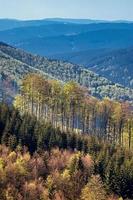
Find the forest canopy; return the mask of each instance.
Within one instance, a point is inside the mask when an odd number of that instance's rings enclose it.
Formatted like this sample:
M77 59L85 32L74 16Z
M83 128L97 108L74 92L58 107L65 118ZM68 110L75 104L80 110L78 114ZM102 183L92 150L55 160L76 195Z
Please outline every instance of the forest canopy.
M133 151L132 153L133 143L132 137L133 131L133 114L131 104L111 100L107 98L99 100L89 95L89 91L85 88L72 81L63 84L55 80L46 80L43 76L36 74L29 74L23 79L19 95L17 95L14 102L14 106L9 106L4 103L0 103L0 181L1 189L0 198L3 200L15 200L19 199L26 200L90 200L118 200L120 197L124 199L133 199Z
M101 138L104 138L112 143L119 144L123 146L133 147L133 140L132 136L133 126L133 109L131 104L124 102L113 101L108 98L102 99L104 100L99 100L91 96L90 95L88 89L85 88L72 81L65 84L60 83L59 81L53 80L47 80L40 75L34 74L29 74L23 79L21 88L20 93L16 98L14 103L15 107L23 113L27 112L35 116L38 120L42 119L46 122L51 123L53 127L57 128L58 127L63 131L73 131L83 133L90 135L95 135Z

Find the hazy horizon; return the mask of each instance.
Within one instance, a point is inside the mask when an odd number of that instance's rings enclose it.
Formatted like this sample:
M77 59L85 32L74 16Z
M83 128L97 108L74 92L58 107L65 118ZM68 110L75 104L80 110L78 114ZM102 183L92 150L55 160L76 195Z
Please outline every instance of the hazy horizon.
M108 22L117 21L129 21L130 22L131 21L132 23L133 19L120 19L122 18L118 19L104 19L100 18L102 19L98 18L100 19L96 18L78 18L64 17L53 17L39 18L30 18L26 19L16 18L4 18L0 17L0 20L10 20L23 21L27 21L42 20L53 20L51 19L56 20L90 20L94 21L92 20L96 21L94 20L99 21L110 21Z
M39 1L33 0L22 0L24 1L18 0L11 0L13 1L5 0L0 0L0 19L8 19L29 20L39 19L54 18L59 18L80 19L84 19L105 20L113 21L116 20L120 20L133 21L133 14L132 10L133 6L133 1L131 0L113 0L109 1L105 0L55 0L37 0Z

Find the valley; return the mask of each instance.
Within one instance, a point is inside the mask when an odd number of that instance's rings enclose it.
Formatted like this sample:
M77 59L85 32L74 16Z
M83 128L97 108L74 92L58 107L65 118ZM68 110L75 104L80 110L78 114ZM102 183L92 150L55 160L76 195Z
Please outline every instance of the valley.
M27 21L11 20L0 20L1 27L0 34L0 40L10 45L24 50L34 54L46 57L50 59L60 60L72 63L78 65L83 65L83 67L97 73L115 83L121 84L125 87L133 88L132 81L133 83L132 70L132 60L133 34L133 23L124 21L110 21L112 22L105 21L81 20L63 19L51 19Z
M105 20L78 19L64 18L45 18L47 19L29 20L0 19L0 199L5 200L133 200L133 91L133 22L124 20L109 21Z
M18 84L18 87L21 83L21 78L28 73L36 73L36 72L44 75L45 77L54 79L59 80L62 82L67 82L71 80L72 80L87 88L91 94L92 95L96 97L102 99L100 98L108 97L115 100L123 100L132 101L133 97L133 90L129 88L123 87L122 85L116 84L103 77L98 75L91 71L81 66L66 62L55 60L47 59L46 57L36 56L38 55L33 55L24 51L10 46L3 43L1 43L0 46L0 54L1 58L0 63L1 68L1 73L3 73Z

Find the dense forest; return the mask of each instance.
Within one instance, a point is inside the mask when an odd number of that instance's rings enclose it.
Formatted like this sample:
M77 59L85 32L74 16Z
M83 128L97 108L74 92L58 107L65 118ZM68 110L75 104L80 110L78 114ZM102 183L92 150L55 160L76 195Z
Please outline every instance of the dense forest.
M61 19L26 21L6 20L0 20L0 32L1 40L34 53L40 53L37 56L4 43L0 41L0 200L133 200L133 99L132 60L131 55L133 51L129 47L133 41L133 23L112 23L84 20ZM47 58L39 55L44 55L50 56ZM69 62L78 63L73 64ZM83 64L83 66L77 64Z
M113 144L119 144L123 146L128 146L129 148L133 148L133 139L132 135L133 127L133 109L131 104L122 102L116 102L106 98L102 100L98 100L90 96L87 89L80 86L72 81L62 85L59 81L51 80L47 80L40 75L30 74L25 77L22 82L20 93L21 94L17 95L14 103L15 107L23 113L27 112L37 117L38 120L42 119L46 122L51 123L53 127L57 128L58 126L63 132L72 131L89 134L90 135L95 135L101 138L105 139L109 141Z
M0 142L2 146L0 146L0 182L1 188L0 199L4 200L11 199L15 200L19 199L36 200L102 200L115 200L120 198L118 197L123 197L123 199L133 199L133 170L132 166L133 162L133 155L132 151L124 149L120 145L116 145L92 135L71 132L62 131L58 128L54 128L51 124L44 122L44 120L37 120L35 116L32 116L27 113L21 115L18 110L17 110L2 103L0 105Z
M105 77L113 82L118 83L124 86L131 88L133 88L133 64L132 66L133 60L133 49L132 47L124 48L115 50L109 49L108 50L103 48L104 49L94 50L96 49L91 50L75 52L71 53L66 53L53 56L52 58L56 58L60 60L64 60L80 65L78 64L85 66L85 68L89 69L100 75Z
M91 96L88 88L79 85L73 81L64 83L57 80L44 78L44 76L37 73L31 73L24 77L19 88L19 93L14 100L14 105L5 105L4 100L0 104L0 192L0 199L5 200L98 200L116 200L120 199L129 200L133 199L133 171L132 167L133 161L133 110L131 102L120 102L111 100L107 98L99 100ZM2 84L7 88L6 86L16 87L12 81L6 77L1 78Z
M115 200L120 198L127 199L133 199L133 171L132 167L133 161L133 155L132 151L133 145L132 137L133 129L133 116L131 104L127 103L113 101L107 98L102 100L98 100L90 95L88 89L81 87L73 81L63 84L55 80L46 80L43 76L36 74L28 74L22 81L20 92L16 97L14 101L14 106L8 106L4 103L0 103L0 169L1 177L0 181L1 187L1 191L0 198L4 200L11 199L16 200L18 199L45 200Z
M73 63L64 62L56 60L51 60L41 56L33 55L22 50L14 48L6 44L0 42L0 75L7 77L13 82L15 87L14 87L16 90L16 84L19 88L20 83L21 85L21 80L26 74L31 73L38 73L49 79L55 79L65 83L71 80L75 81L76 82L84 87L87 87L90 91L91 95L101 99L105 97L108 97L114 100L125 100L132 101L133 99L133 89L124 87L122 85L116 84L101 76L89 70L88 70L81 66L72 64Z

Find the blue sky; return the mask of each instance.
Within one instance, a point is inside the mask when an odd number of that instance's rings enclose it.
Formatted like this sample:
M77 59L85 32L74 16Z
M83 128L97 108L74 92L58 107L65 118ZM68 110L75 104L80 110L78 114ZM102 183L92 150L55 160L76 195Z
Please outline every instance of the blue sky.
M102 19L115 20L120 19L129 20L133 20L133 0L0 0L0 18L9 18L26 19L30 19L51 18L56 17L67 18L81 18Z

